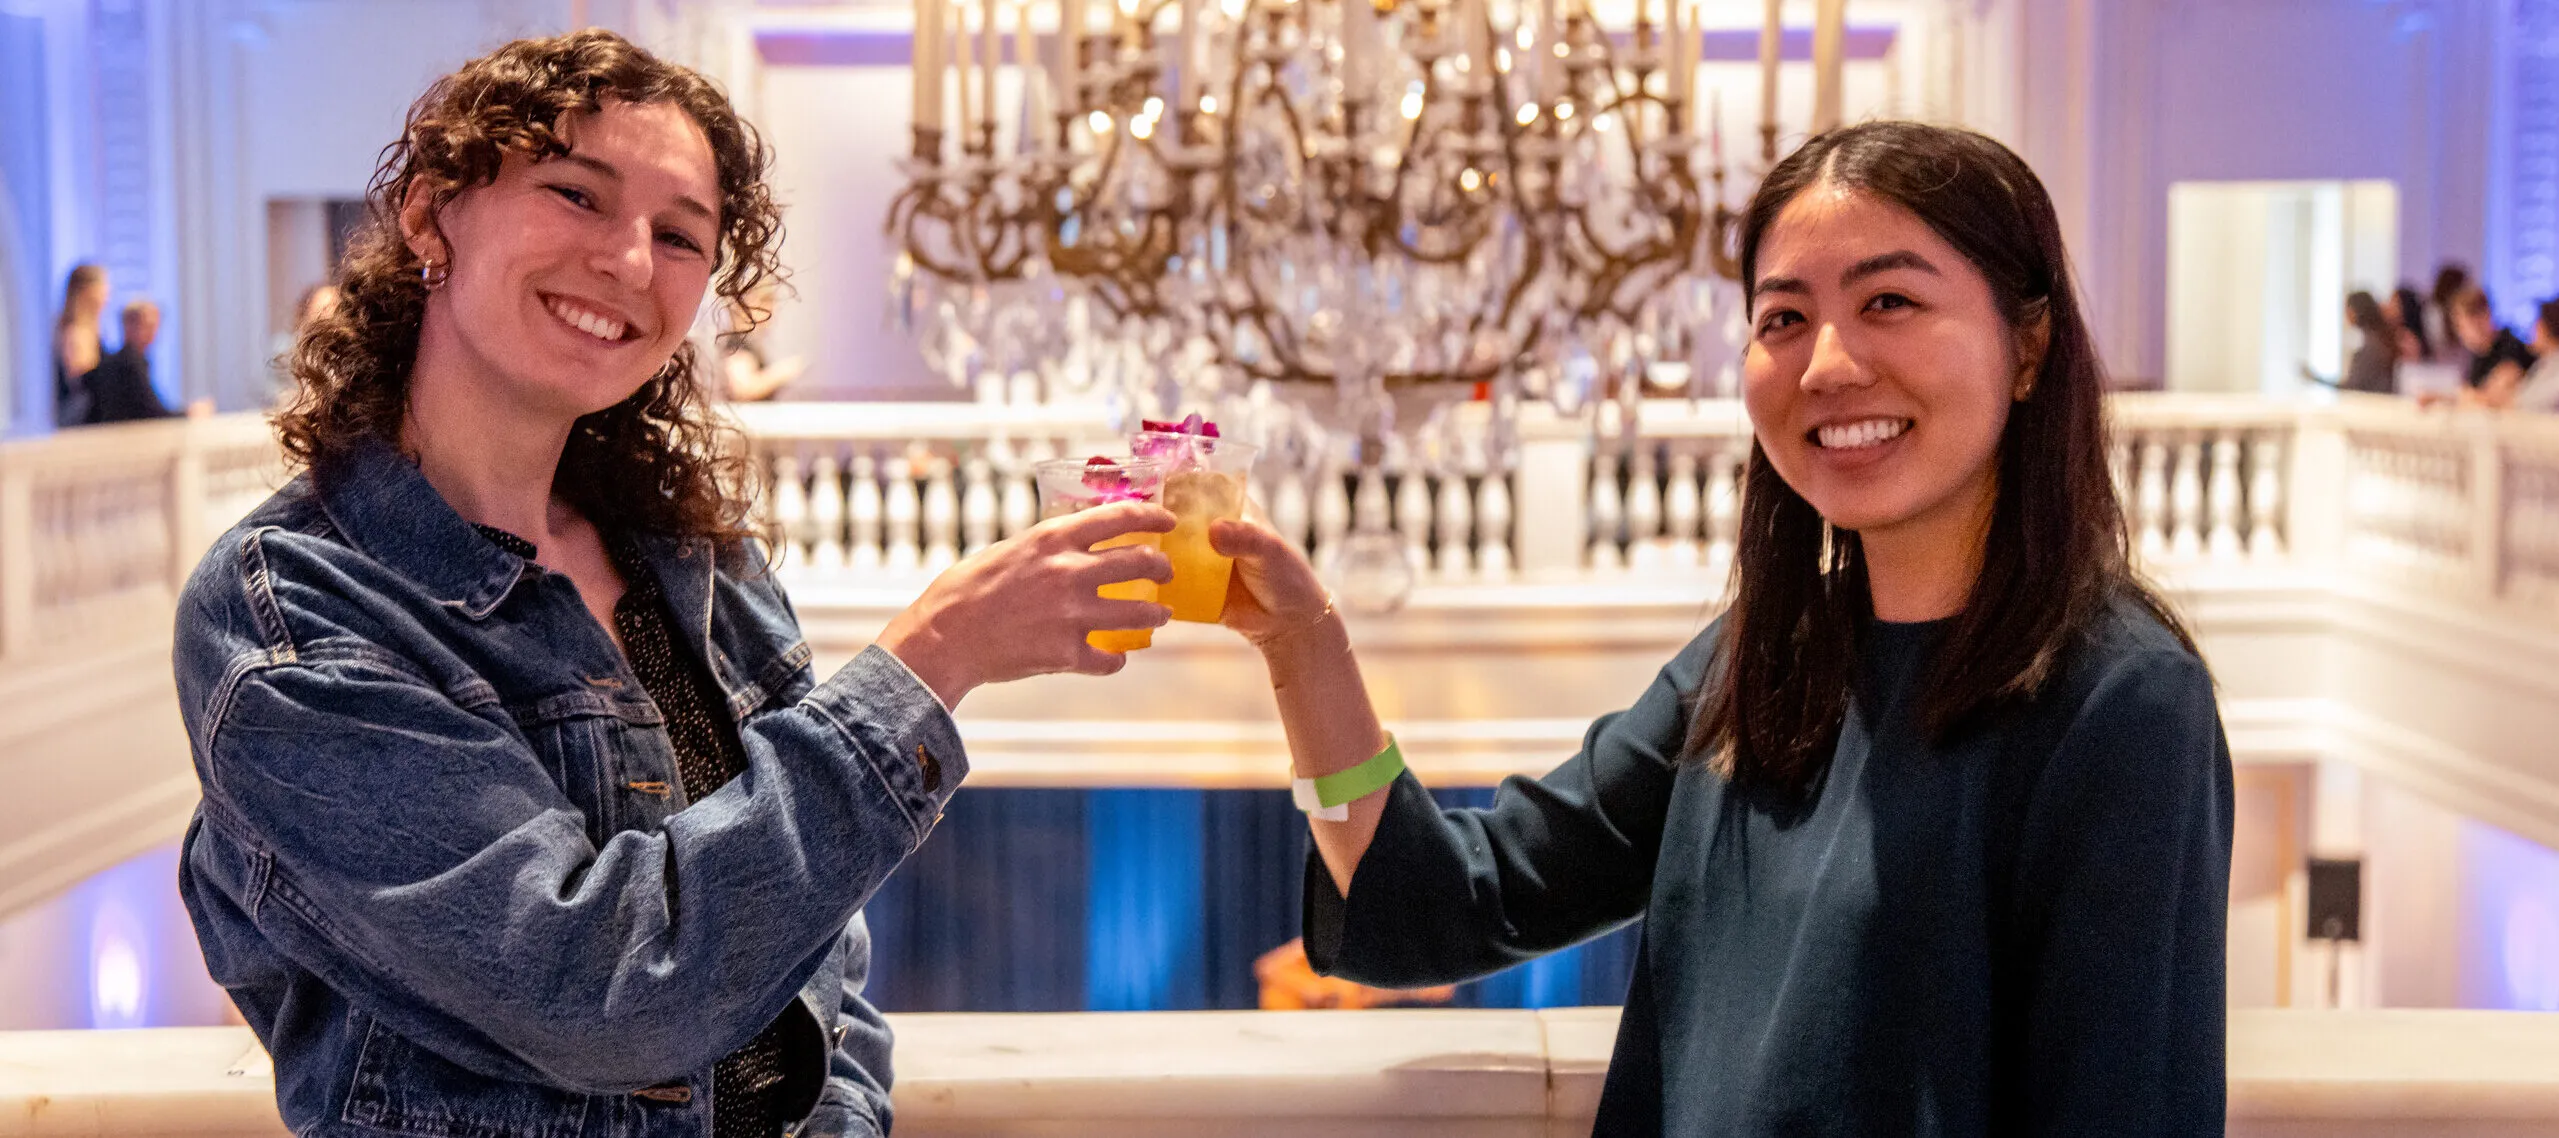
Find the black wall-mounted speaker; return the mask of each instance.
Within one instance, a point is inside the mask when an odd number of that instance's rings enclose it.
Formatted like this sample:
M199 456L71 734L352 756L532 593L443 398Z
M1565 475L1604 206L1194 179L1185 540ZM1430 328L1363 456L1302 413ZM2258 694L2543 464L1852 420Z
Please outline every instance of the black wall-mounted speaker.
M2361 859L2313 859L2308 864L2307 937L2337 941L2359 941Z

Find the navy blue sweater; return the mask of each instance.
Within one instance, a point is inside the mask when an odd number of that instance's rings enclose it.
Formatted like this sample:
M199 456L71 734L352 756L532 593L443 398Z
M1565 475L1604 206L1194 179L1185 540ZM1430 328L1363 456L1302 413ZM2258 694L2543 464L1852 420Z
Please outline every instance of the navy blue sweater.
M1861 680L1837 748L1810 801L1787 807L1734 789L1699 763L1677 761L1720 627L1710 628L1667 666L1633 707L1595 722L1579 754L1542 779L1507 779L1490 810L1440 810L1410 774L1399 780L1346 902L1319 859L1310 859L1305 896L1306 949L1318 970L1381 986L1424 986L1474 978L1645 917L1644 939L1601 1106L1600 1135L2218 1135L2224 1128L2224 949L2232 803L2232 769L2206 668L2151 616L2118 603L2039 698L1997 723L1937 748L1915 726L1910 706L1944 625L1872 625L1860 650Z

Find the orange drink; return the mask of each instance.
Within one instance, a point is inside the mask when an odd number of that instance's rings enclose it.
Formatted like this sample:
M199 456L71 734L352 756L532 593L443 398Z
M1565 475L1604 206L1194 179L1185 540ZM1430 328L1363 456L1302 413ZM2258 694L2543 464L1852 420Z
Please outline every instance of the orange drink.
M1156 501L1162 489L1161 466L1153 460L1138 459L1119 460L1095 458L1088 461L1064 459L1039 462L1034 468L1040 495L1043 520L1118 501ZM1097 650L1122 654L1151 646L1152 629L1100 630L1089 632L1087 642ZM1102 585L1097 591L1101 598L1152 601L1159 600L1159 585L1148 578ZM1161 548L1165 534L1137 531L1092 546L1094 552L1133 544Z
M1172 564L1172 579L1161 587L1157 599L1169 607L1174 620L1215 623L1222 617L1233 561L1215 552L1209 541L1209 524L1215 520L1240 518L1245 500L1248 473L1258 448L1211 434L1149 430L1134 435L1131 445L1138 455L1164 463L1161 503L1177 517L1176 528L1163 536L1162 547Z

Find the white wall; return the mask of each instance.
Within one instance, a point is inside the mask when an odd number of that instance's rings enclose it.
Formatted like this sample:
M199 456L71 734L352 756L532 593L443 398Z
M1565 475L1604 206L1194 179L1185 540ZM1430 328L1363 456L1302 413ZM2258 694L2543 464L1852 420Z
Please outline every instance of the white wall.
M299 3L269 6L241 30L251 64L242 75L243 152L257 197L355 198L363 191L384 145L398 138L407 108L430 82L471 58L519 35L556 33L564 28L563 4L554 2L501 5L435 0L365 0L361 3Z

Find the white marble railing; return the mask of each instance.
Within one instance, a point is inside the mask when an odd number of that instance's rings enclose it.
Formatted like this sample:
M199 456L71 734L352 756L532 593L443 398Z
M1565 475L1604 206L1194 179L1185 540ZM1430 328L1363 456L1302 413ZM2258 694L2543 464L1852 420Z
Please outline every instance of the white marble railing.
M2241 397L2126 394L2115 398L2113 467L2138 553L2155 568L2349 558L2350 569L2402 584L2559 609L2559 419L2425 411L2378 398L2312 406ZM1736 403L1663 400L1643 403L1629 432L1617 414L1567 421L1537 407L1524 412L1514 453L1489 463L1480 448L1447 447L1437 460L1399 454L1363 473L1338 452L1276 447L1255 472L1258 492L1277 528L1319 556L1356 526L1392 531L1431 583L1720 577L1731 556L1750 428ZM746 407L741 416L764 464L774 514L793 547L785 563L804 578L929 575L960 555L1028 525L1038 515L1028 467L1039 458L1107 450L1119 443L1098 409L853 405ZM1479 405L1459 408L1461 420L1483 414Z
M894 1098L899 1135L1151 1138L1331 1135L1340 1138L1577 1138L1590 1133L1619 1015L1612 1007L1538 1011L1444 1010L891 1016L898 1038ZM2559 1016L2467 1011L2234 1011L2228 1030L2228 1132L2238 1138L2511 1138L2559 1131ZM0 1134L70 1138L268 1138L284 1134L274 1100L272 1067L245 1028L195 1028L148 1031L0 1033Z
M2351 572L2409 586L2559 612L2559 418L2428 412L2384 399L2315 406L2209 396L2126 395L2115 398L2115 470L2139 552L2154 566L2337 561ZM1537 407L1524 414L1515 451L1495 464L1467 446L1432 460L1403 456L1365 474L1324 448L1274 447L1254 475L1273 524L1319 556L1356 526L1393 531L1431 582L1457 583L1719 577L1731 554L1749 426L1735 403L1647 401L1628 432L1617 414L1565 421ZM128 636L160 617L206 540L274 486L279 466L263 422L240 415L206 421L125 425L0 445L0 663ZM795 579L917 583L964 554L1027 527L1039 513L1029 467L1038 459L1111 450L1121 444L1100 408L1021 409L957 404L773 404L739 409Z
M267 425L253 416L235 416L208 420L143 423L84 429L38 440L0 444L0 663L114 647L146 629L163 635L174 595L209 540L272 491L281 465Z

